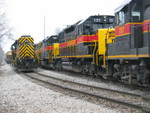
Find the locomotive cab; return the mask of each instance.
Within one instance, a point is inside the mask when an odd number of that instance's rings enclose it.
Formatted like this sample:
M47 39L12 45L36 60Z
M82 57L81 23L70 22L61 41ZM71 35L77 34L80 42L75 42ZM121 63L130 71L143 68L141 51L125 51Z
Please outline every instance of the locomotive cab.
M150 18L149 14L150 8L149 6L150 2L149 0L127 0L115 10L115 22L116 28L115 26L115 31L116 39L115 37L116 46L116 50L114 54L121 55L129 54L136 55L140 55L142 54L149 55L150 51L149 49L150 45L150 42L148 34L149 30L149 25L148 25L150 22L149 20Z
M111 50L114 52L108 54L122 55L126 54L130 54L130 50L131 48L142 47L142 39L143 41L142 33L142 29L140 27L136 29L134 28L137 26L141 25L142 23L142 6L141 8L142 1L140 0L127 0L117 8L115 10L115 36L116 34L115 41L116 43L114 44L115 48L115 50Z

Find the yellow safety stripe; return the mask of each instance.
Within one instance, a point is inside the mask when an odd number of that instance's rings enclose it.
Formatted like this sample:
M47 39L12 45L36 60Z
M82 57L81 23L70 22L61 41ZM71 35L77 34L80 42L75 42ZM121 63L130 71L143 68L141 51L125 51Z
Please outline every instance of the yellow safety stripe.
M85 57L88 58L90 57L91 58L94 56L92 55L79 55L75 56L58 56L53 58L70 58L74 57L81 58Z
M148 54L142 54L144 55L140 54L142 55L122 55L110 56L106 56L106 58L131 58L144 57L150 57Z

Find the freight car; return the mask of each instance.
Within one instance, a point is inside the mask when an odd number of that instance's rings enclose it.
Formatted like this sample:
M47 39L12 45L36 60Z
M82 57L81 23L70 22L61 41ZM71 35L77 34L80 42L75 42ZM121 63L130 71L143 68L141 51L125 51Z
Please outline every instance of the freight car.
M37 68L38 62L37 57L35 53L34 46L34 41L32 37L28 35L23 35L25 36L22 36L12 44L11 48L12 52L12 61L13 65L18 69L16 70L23 71L32 71Z

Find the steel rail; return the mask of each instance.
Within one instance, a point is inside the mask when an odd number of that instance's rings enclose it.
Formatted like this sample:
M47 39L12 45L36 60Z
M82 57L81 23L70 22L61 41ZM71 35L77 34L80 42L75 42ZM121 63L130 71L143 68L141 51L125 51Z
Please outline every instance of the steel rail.
M48 84L58 87L72 91L80 93L86 95L102 99L112 102L119 104L121 104L127 106L131 108L136 108L134 109L140 110L146 113L149 113L150 112L150 108L140 105L127 102L121 101L122 100L117 100L110 98L106 97L91 93L82 91L75 89L66 87L53 83L49 82L45 80L42 80L38 78L35 76L34 77L25 73L23 74L31 78L42 82ZM36 74L50 78L63 81L64 82L68 82L76 84L85 86L93 88L98 88L104 90L111 91L116 93L117 91L117 93L126 94L132 96L136 96L140 97L141 95L136 94L127 92L124 93L124 92L117 90L107 89L100 87L93 86L79 83L65 80L62 80L62 79L50 76L39 73L36 73Z
M76 84L84 86L98 89L103 90L109 91L113 92L127 95L131 96L142 97L142 95L128 92L117 90L105 88L97 86L90 85L77 82L66 80L56 77L50 76L43 74L39 73L35 73L40 75L43 76L48 77L53 79L58 80L65 82L69 82L75 84Z

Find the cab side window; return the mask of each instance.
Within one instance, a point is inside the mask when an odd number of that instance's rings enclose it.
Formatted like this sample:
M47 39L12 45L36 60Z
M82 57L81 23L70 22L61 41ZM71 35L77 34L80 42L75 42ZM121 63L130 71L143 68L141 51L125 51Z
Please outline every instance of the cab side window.
M134 4L131 10L131 14L132 20L133 22L137 22L141 21L141 11L140 4L138 2Z
M117 23L118 25L122 25L125 24L127 19L125 18L127 18L129 13L128 12L128 6L125 6L119 13L118 11L117 18Z

